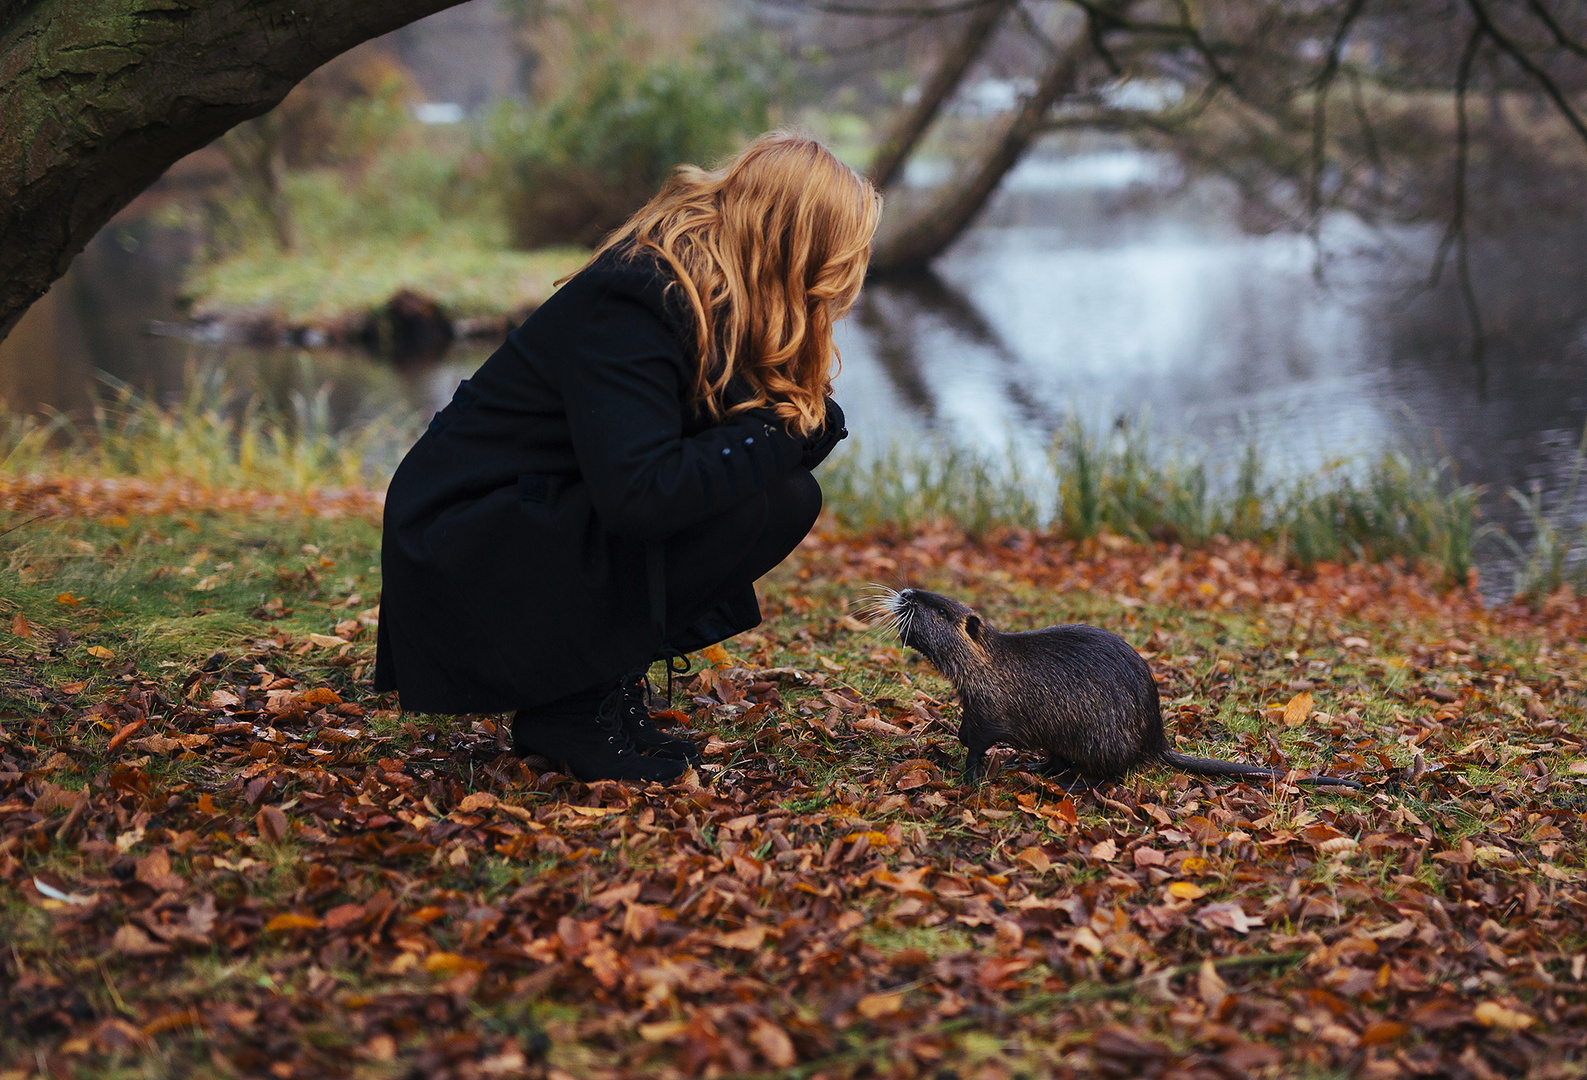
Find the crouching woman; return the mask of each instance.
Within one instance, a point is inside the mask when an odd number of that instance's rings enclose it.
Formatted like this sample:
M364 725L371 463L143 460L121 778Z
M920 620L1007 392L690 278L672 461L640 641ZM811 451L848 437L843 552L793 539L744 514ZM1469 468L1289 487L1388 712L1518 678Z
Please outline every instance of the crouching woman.
M836 358L831 329L857 299L881 207L876 191L812 139L774 132L759 138L718 171L684 167L465 382L403 461L390 484L385 509L376 686L397 692L407 710L448 713L513 711L514 748L560 761L581 779L668 780L698 757L694 744L656 729L645 707L646 670L656 660L694 651L756 626L761 617L752 583L784 559L813 526L822 497L811 471L846 432L830 391Z

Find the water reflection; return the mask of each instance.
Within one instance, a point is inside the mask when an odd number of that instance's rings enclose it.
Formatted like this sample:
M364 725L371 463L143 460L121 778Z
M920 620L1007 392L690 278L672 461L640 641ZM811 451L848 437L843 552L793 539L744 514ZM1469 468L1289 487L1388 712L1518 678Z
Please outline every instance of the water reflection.
M1465 480L1488 485L1490 513L1514 521L1502 490L1537 480L1558 492L1587 409L1587 227L1512 234L1474 248L1474 265L1490 337L1485 388L1470 361L1466 321L1451 281L1425 288L1436 229L1370 230L1350 220L1330 221L1318 245L1299 235L1243 235L1232 197L1213 183L1186 180L1163 158L1111 149L1093 154L1031 160L1020 167L978 224L930 275L869 285L838 338L845 362L837 386L858 443L871 448L935 438L1038 459L1071 414L1099 427L1121 416L1146 416L1160 448L1190 441L1216 461L1232 462L1254 438L1273 474L1311 470L1406 439L1453 455ZM438 363L395 368L358 351L247 348L147 336L148 321L180 318L171 304L188 243L179 234L135 225L110 227L91 244L70 273L0 347L0 392L14 406L81 407L96 369L167 399L180 395L192 365L214 365L236 386L282 407L325 386L334 422L353 425L395 412L426 418L497 343L457 344Z

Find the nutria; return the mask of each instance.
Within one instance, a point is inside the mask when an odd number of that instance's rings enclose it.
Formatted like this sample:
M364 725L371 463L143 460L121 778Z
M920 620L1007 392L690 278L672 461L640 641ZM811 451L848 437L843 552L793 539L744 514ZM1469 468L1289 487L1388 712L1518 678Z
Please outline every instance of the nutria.
M990 626L971 609L947 597L918 589L886 590L876 608L888 615L903 644L922 653L955 687L963 711L958 736L967 749L965 780L978 780L986 750L996 743L1047 753L1049 772L1072 771L1087 781L1115 781L1138 767L1159 763L1197 775L1279 778L1284 771L1223 760L1188 756L1170 748L1164 735L1158 690L1147 663L1122 637L1093 626L1072 624L1019 633L1001 633ZM1297 782L1361 788L1359 782L1319 775Z

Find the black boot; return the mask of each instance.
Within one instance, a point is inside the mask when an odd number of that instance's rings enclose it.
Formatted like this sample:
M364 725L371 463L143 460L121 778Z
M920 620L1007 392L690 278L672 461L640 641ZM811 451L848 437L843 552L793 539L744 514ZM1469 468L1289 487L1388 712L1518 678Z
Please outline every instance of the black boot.
M533 710L519 710L512 719L513 749L521 756L536 754L564 764L573 775L584 781L603 779L644 782L674 780L685 772L689 763L679 758L643 755L625 731L623 721L624 687L620 684L606 691L576 695Z
M635 668L621 677L622 697L621 714L623 731L640 749L659 757L671 758L697 764L703 761L703 757L693 741L665 733L657 727L648 708L649 688L646 668Z

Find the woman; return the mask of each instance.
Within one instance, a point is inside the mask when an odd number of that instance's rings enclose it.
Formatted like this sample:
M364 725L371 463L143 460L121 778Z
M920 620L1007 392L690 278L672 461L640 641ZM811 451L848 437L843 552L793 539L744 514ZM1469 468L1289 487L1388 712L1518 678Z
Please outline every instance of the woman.
M761 137L715 173L684 166L463 385L395 472L385 508L376 688L399 690L404 709L448 713L513 711L514 749L562 761L581 779L667 780L699 758L694 744L656 730L645 707L645 674L653 660L688 653L748 629L761 621L752 582L780 562L812 527L822 500L811 471L844 435L841 412L829 396L835 360L831 325L851 308L862 282L881 205L876 191L812 139L776 132Z

